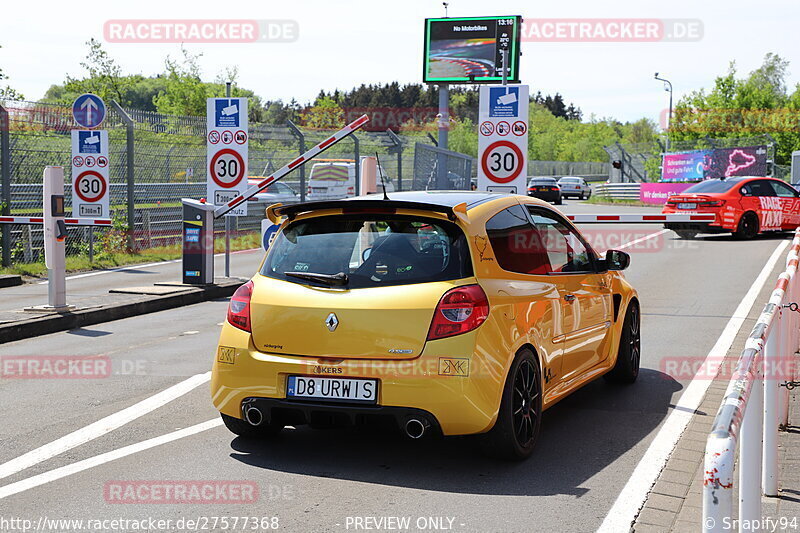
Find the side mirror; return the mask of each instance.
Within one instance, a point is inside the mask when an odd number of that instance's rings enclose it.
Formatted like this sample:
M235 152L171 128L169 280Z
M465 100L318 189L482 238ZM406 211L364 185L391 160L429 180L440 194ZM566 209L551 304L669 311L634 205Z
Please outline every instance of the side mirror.
M606 253L605 261L607 269L618 271L624 270L630 265L630 255L624 251L614 250L608 250Z

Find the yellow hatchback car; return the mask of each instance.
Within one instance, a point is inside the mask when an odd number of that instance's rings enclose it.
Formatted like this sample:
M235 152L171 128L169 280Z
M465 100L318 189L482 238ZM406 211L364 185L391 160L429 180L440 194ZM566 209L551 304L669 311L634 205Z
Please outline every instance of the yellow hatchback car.
M268 217L282 225L257 274L232 296L212 372L212 398L226 425L234 434L251 437L276 435L285 425L322 427L388 423L399 427L408 437L419 438L428 433L448 435L484 434L485 447L495 455L519 460L531 454L540 429L542 411L600 375L618 383L632 383L638 377L640 354L640 314L637 294L620 273L630 262L626 252L610 251L600 258L568 219L542 201L529 197L479 192L395 192L388 201L374 196L267 208Z

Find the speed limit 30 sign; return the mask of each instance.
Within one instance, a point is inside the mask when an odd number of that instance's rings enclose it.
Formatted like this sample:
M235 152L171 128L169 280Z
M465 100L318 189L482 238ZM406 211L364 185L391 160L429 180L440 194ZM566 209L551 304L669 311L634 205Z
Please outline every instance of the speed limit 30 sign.
M527 85L502 85L500 86L481 86L480 91L479 118L479 141L478 190L522 194L526 193L528 138L527 134L529 91Z
M246 98L208 98L207 106L207 200L215 205L224 205L245 192L248 187L248 115ZM247 214L247 202L243 202L238 206L224 216L243 216Z
M109 176L108 135L106 130L72 130L71 134L72 148L72 206L73 216L80 217L109 217Z

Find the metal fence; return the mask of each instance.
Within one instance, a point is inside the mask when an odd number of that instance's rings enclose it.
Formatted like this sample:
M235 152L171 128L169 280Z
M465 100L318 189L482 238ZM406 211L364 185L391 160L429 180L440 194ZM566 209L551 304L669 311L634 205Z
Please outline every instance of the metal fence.
M110 190L111 216L127 226L130 248L135 249L179 242L181 230L181 197L201 198L205 196L206 168L206 117L176 116L124 108L111 101L104 126L109 132L110 154ZM0 101L0 206L3 214L36 216L42 212L42 172L46 165L63 165L67 184L71 181L71 148L70 133L74 126L70 108L61 105L15 101ZM414 153L417 140L426 138L424 133L401 135L388 132L360 132L328 150L323 157L352 160L358 168L361 156L377 154L384 170L397 190L410 190L418 181L415 176ZM285 124L250 124L249 173L253 177L266 175L286 164L310 147L329 136L331 131L298 127L290 122ZM42 252L42 232L40 228L5 224L0 227L4 238L0 241L3 263L39 260ZM93 229L74 228L69 231L67 255L84 254L94 238ZM264 205L250 206L248 217L237 217L233 231L246 232L259 230ZM302 167L282 181L296 191L298 202L305 199L309 169ZM71 208L71 190L66 186L66 205ZM223 232L224 221L218 221L216 231Z

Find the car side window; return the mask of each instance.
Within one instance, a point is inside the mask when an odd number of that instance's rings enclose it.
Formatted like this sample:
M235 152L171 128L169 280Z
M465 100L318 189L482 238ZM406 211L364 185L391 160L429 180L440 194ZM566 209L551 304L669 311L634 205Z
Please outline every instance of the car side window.
M776 196L775 191L770 183L765 180L759 180L748 183L741 188L741 191L744 196L766 196L771 197Z
M550 272L555 274L564 273L591 272L593 268L592 253L576 232L562 221L555 215L544 209L535 207L528 208L535 229L542 237L551 267Z
M499 212L486 222L486 228L487 234L498 265L505 270L525 274L545 275L551 271L548 255L541 236L531 223L522 206L516 205Z
M776 181L769 181L776 193L778 197L793 198L798 196L797 191L788 185L784 183Z

